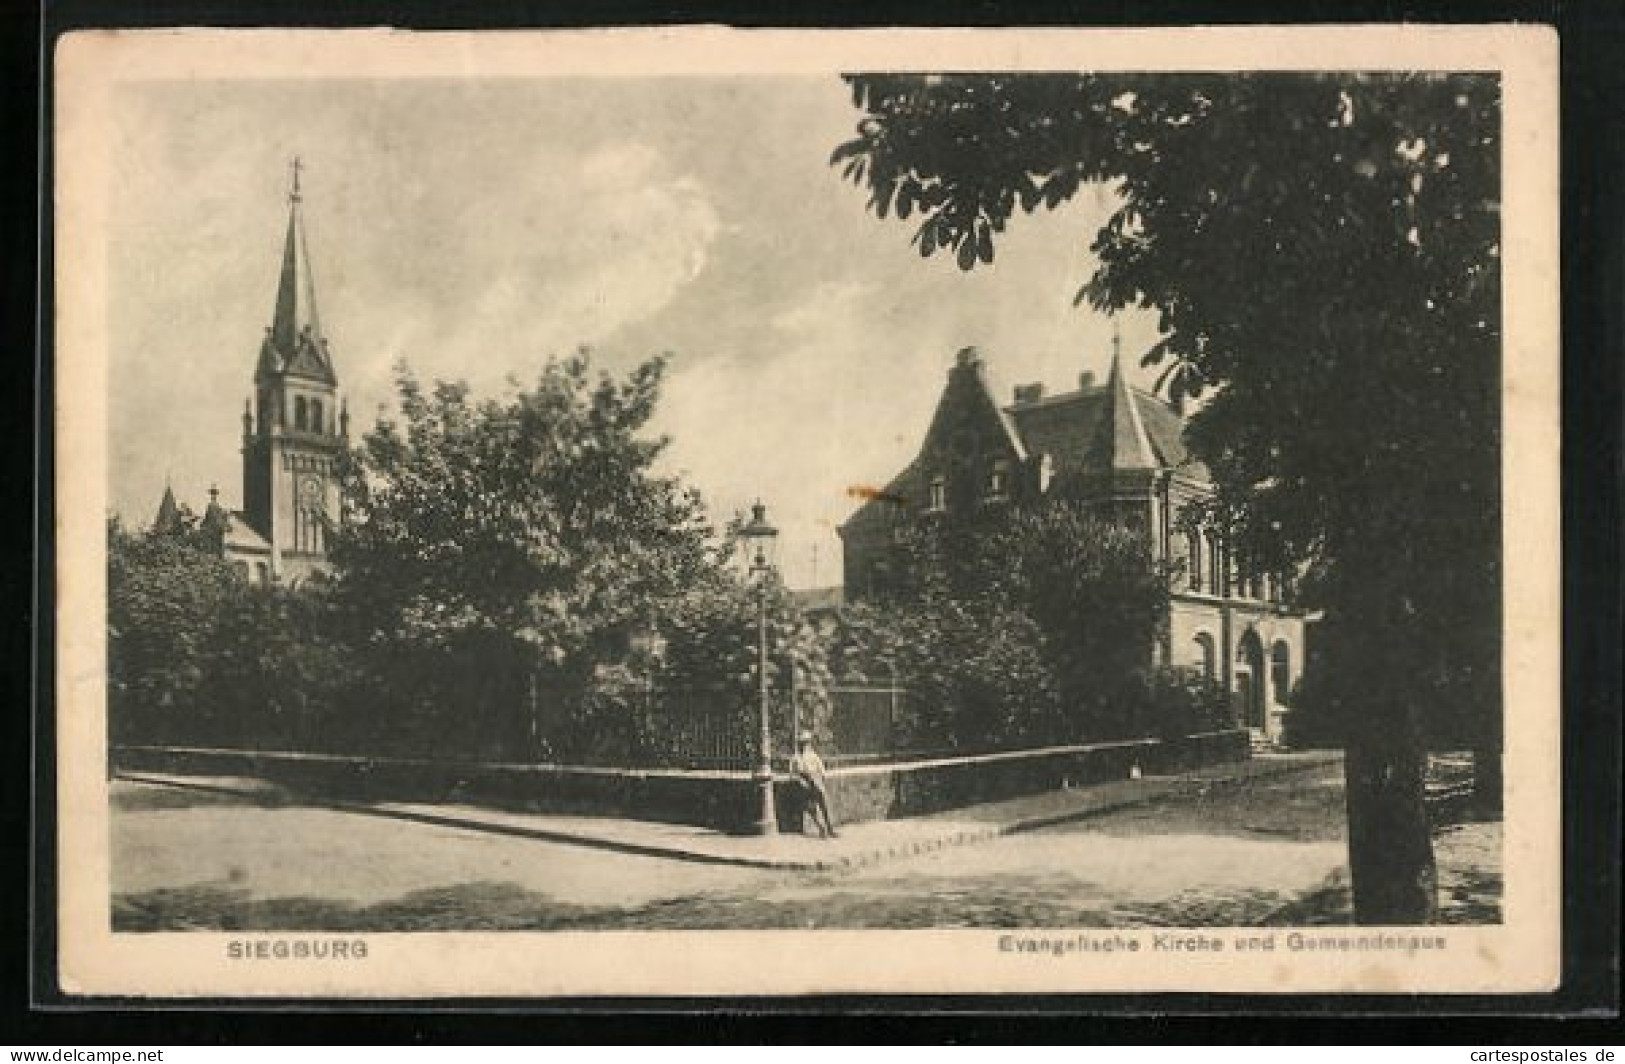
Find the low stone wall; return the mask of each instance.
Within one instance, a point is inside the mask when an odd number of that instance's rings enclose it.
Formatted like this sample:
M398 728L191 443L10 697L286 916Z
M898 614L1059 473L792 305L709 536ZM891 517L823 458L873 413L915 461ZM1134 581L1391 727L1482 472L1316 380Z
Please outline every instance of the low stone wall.
M1153 739L1060 747L957 757L837 767L830 774L831 802L840 821L857 821L918 815L1065 788L1127 778L1136 766L1144 774L1167 774L1250 757L1250 747L1246 731L1234 730L1165 741Z
M363 758L295 752L267 752L170 747L116 747L112 753L115 771L195 776L247 776L270 781L297 795L330 801L459 803L527 811L625 817L702 825L726 831L747 830L754 817L756 795L750 773L737 771L643 770L554 765L454 762L419 759ZM1136 764L1143 773L1160 775L1249 757L1248 733L1239 729L1170 741L1148 740L834 767L830 774L831 799L838 820L848 822L915 815L1128 777ZM782 777L777 786L781 828L799 829L793 787Z
M427 759L374 758L277 751L252 751L171 747L118 747L112 752L115 771L137 774L144 772L197 776L245 776L270 781L297 795L329 801L451 803L533 812L625 817L712 826L726 831L745 828L754 791L749 773L719 771L641 770L537 764L444 761Z

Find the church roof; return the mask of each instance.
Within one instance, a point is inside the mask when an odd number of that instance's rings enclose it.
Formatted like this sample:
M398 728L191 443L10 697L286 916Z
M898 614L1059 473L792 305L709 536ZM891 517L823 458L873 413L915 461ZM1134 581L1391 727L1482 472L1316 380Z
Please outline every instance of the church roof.
M316 292L305 231L299 180L300 164L296 158L282 262L272 320L263 343L258 370L259 376L288 373L337 384L326 339L321 330L316 300Z
M182 522L179 506L170 485L166 485L153 526L154 532L161 534L169 534L180 530Z
M233 511L226 514L226 522L222 537L222 544L227 553L236 552L260 554L269 554L272 546L261 534L250 525L243 513Z

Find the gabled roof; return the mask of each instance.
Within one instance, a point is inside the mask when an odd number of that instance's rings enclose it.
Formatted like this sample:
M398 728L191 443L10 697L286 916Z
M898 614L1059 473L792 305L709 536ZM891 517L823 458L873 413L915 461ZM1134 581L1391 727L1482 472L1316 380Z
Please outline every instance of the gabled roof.
M1041 455L1050 459L1056 483L1096 482L1115 476L1133 476L1162 471L1204 484L1211 480L1208 469L1188 452L1183 441L1184 418L1167 403L1130 385L1117 355L1106 386L1085 383L1077 391L1049 396L1036 395L1001 408L993 399L981 360L972 348L960 353L921 447L921 455L932 448L934 438L946 433L946 410L954 403L987 404L996 414L998 428L1019 460ZM881 490L865 492L865 501L841 526L843 538L850 532L888 524L911 505L922 505L923 481L922 458L918 455Z
M1167 469L1200 481L1210 480L1208 470L1188 453L1183 441L1184 419L1165 402L1128 384L1115 358L1113 372L1106 386L1085 386L1077 391L1020 402L1006 408L1030 453L1051 456L1056 477L1096 477L1113 473Z
M226 516L226 522L222 537L222 543L227 552L234 551L258 554L263 553L268 555L272 547L265 537L252 527L242 512L229 512Z
M1017 460L1026 460L1027 449L1008 412L998 405L988 382L983 360L975 347L967 347L957 352L955 364L949 374L948 383L940 400L925 438L927 444L943 434L950 410L956 403L968 405L977 410L977 416L996 426L1003 443Z

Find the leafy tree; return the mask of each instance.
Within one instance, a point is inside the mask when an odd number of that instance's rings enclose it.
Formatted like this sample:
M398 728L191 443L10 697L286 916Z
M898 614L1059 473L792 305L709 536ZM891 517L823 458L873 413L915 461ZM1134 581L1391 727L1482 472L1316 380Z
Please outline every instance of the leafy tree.
M1499 83L1479 75L1109 75L995 77L861 76L849 78L861 119L855 139L836 148L832 161L868 190L876 214L920 215L914 239L923 256L949 250L965 270L994 260L994 240L1015 212L1057 207L1088 183L1109 182L1121 202L1091 244L1099 265L1079 295L1101 308L1141 305L1158 309L1164 338L1147 357L1189 365L1192 390L1213 389L1190 427L1190 443L1214 471L1235 546L1269 569L1307 561L1304 601L1325 611L1320 657L1345 713L1350 843L1357 920L1368 923L1429 921L1436 914L1435 875L1423 787L1429 734L1471 734L1489 763L1499 756Z
M550 755L548 735L568 730L600 667L623 656L630 632L659 612L656 606L715 570L717 559L697 496L651 469L665 442L642 435L657 400L664 361L651 359L620 380L592 370L589 355L548 361L531 389L476 402L463 384L441 382L426 391L403 366L398 373L401 421L383 420L367 435L345 469L346 523L333 542L338 600L351 619L399 727L423 743L489 756Z
M217 718L214 708L202 695L211 665L212 643L224 605L241 590L241 579L231 566L196 542L196 520L186 516L174 534L132 533L115 517L108 524L108 582L109 727L115 743L158 743L178 740L193 741L208 734Z
M355 650L347 642L324 583L312 580L296 589L240 583L218 604L206 650L207 665L201 693L217 720L217 734L230 745L243 748L371 752L377 724L367 712L366 681L357 668Z
M804 617L782 585L772 581L765 589L744 584L721 572L667 604L659 620L666 647L655 672L659 689L673 700L673 708L686 701L731 714L732 727L753 751L759 730L761 660L759 624L765 592L766 618L766 669L774 752L785 756L793 749L792 720L813 731L826 750L830 746L829 653L824 638Z
M1156 646L1167 636L1168 577L1150 557L1144 537L1061 500L1019 510L985 541L990 552L1015 561L1013 596L1048 636L1052 667L1064 699L1071 710L1106 722L1119 707L1134 707L1140 700ZM1142 721L1116 720L1112 729L1119 734L1139 733Z
M906 666L910 682L950 709L952 739L956 744L1008 746L1122 737L1142 733L1146 722L1135 718L1145 701L1150 663L1166 624L1167 582L1137 536L1064 500L1051 500L1010 512L959 517L948 523L917 526L901 540L890 622L911 637L892 649L893 658Z

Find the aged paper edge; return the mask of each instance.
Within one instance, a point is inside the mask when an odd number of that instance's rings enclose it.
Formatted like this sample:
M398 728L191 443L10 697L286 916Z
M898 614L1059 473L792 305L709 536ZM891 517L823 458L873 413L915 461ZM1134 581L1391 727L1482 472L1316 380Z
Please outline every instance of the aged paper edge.
M66 993L166 997L411 997L881 993L999 994L1056 992L1447 993L1539 992L1556 987L1560 966L1560 681L1558 73L1556 32L1531 26L1351 26L1101 30L746 31L709 27L552 32L414 33L393 30L87 31L64 36L56 45L55 186L58 706L59 976ZM148 79L837 74L849 70L1463 70L1499 72L1503 80L1504 476L1506 783L1504 924L1496 927L1427 929L1447 939L1445 950L1411 953L1180 954L1151 951L1152 930L1124 932L1141 941L1141 952L1037 957L1000 949L1006 931L763 931L370 934L362 961L231 961L228 942L263 936L208 932L115 935L110 926L105 720L105 517L107 511L107 272L103 241L110 205L106 150L113 98L122 85ZM1075 932L1043 928L1033 934L1064 939Z

